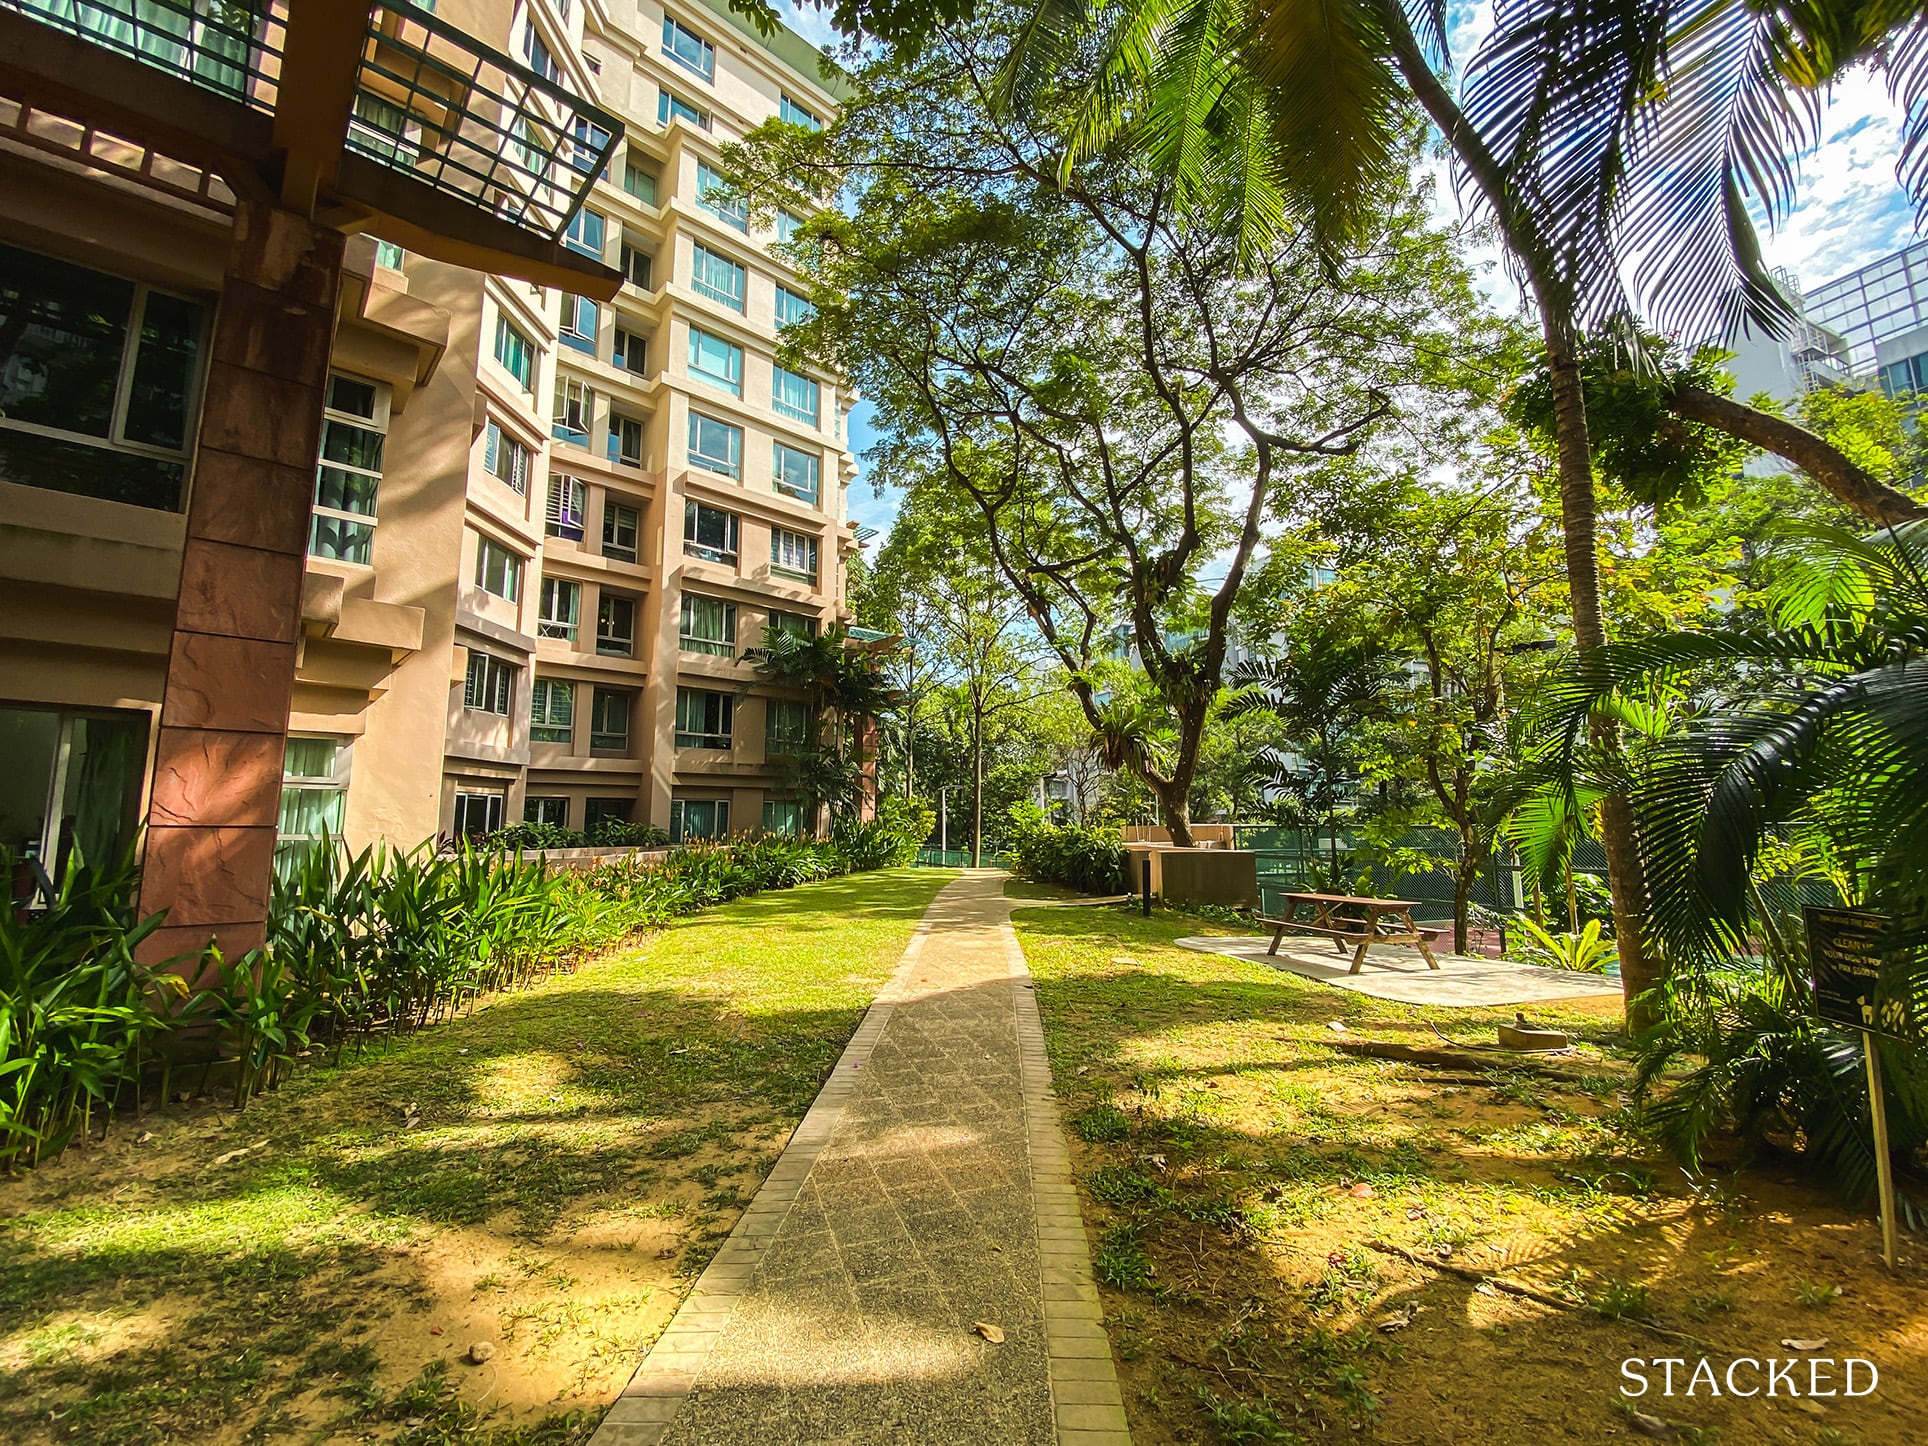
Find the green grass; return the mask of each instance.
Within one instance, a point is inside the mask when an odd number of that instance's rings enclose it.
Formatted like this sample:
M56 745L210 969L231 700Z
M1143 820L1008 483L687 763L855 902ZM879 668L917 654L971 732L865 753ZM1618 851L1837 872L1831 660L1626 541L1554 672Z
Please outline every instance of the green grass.
M1004 896L1015 899L1049 901L1090 899L1092 896L1058 884L1039 882L1012 876L1007 878L1004 887Z
M527 992L504 996L472 1015L335 1067L310 1068L239 1116L202 1110L149 1125L158 1138L142 1150L125 1136L5 1188L0 1216L0 1440L138 1443L328 1439L327 1425L347 1439L541 1446L586 1439L607 1386L634 1365L646 1317L658 1326L761 1181L949 872L902 869L756 896L691 918ZM520 1421L485 1420L427 1349L465 1343L480 1308L496 1342L516 1341L545 1370L581 1360L578 1410L524 1410ZM417 1318L448 1321L446 1339L376 1359L380 1331ZM645 1235L675 1259L633 1268L618 1250Z

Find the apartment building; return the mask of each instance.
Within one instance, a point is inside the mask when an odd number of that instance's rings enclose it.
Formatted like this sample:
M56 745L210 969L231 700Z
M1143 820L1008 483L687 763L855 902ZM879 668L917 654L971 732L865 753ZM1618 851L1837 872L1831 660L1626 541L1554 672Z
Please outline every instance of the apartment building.
M60 77L93 66L115 119L169 45L178 75L264 109L249 39L134 28L111 8L9 2L0 23L64 66L0 63L0 849L55 865L75 845L99 859L149 827L149 902L250 938L261 909L255 851L292 848L326 828L357 843L489 830L525 816L581 827L612 815L694 836L803 823L784 791L783 754L806 734L802 703L759 681L754 651L770 628L820 629L838 620L853 532L844 520L847 396L829 374L775 364L777 330L808 304L774 247L797 221L766 232L722 200L719 145L773 114L812 124L835 105L809 44L789 32L763 39L719 4L600 5L591 0L446 0L438 7L375 6L346 149L425 178L481 104L456 123L375 63L400 28L470 36L584 103L561 144L531 132L504 145L583 167L588 193L553 258L491 213L469 219L342 163L343 175L387 206L340 248L330 354L316 419L264 382L305 336L292 303L235 282L253 198L171 116L163 145L100 129ZM248 813L264 747L279 757L279 825ZM153 836L174 825L191 848L157 871ZM246 358L225 358L227 330L253 306ZM474 267L496 254L524 280ZM275 259L279 231L254 244Z

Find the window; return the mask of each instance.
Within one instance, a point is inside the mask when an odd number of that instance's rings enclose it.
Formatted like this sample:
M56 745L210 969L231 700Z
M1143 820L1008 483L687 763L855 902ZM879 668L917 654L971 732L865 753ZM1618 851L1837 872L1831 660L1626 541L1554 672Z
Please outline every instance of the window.
M527 796L525 800L525 822L565 829L568 825L569 799L565 796Z
M518 671L514 664L476 650L470 650L465 680L464 709L507 717L510 713L514 674Z
M299 858L325 839L339 839L342 833L348 775L348 750L338 738L289 736L285 748L275 850L276 867Z
M793 800L765 800L763 807L763 832L767 834L801 836L805 833L802 804Z
M405 167L413 167L419 153L423 126L406 108L364 91L355 96L345 143L352 150Z
M780 97L780 119L786 123L798 125L812 131L821 130L823 122L819 116L796 101L786 93Z
M592 697L591 749L596 751L626 753L629 748L629 736L632 693L623 690L595 688Z
M571 220L565 233L564 244L581 253L600 260L603 255L606 235L606 218L584 206Z
M648 375L648 348L646 338L618 326L614 331L613 361L616 367L638 375Z
M773 571L813 582L817 580L819 551L817 538L779 528L772 528L771 563Z
M17 863L38 859L56 884L76 850L84 863L117 860L138 828L149 737L148 714L129 711L109 714L76 713L37 708L0 706L0 760L4 760L4 783L0 783L0 855ZM18 873L8 880L17 885L24 882Z
M640 516L637 509L607 501L604 512L602 553L606 558L633 563L637 560L637 552Z
M559 68L547 46L538 33L532 19L526 26L523 50L530 69L551 82L560 81Z
M455 796L454 831L459 836L473 838L483 837L500 831L503 823L505 795L501 793L482 793L458 791Z
M533 389L535 350L533 343L505 317L498 316L494 353L496 360L515 378L525 391Z
M611 461L634 467L643 466L643 423L638 419L611 412L609 423L607 455Z
M747 202L740 198L727 198L731 183L723 173L699 160L697 167L697 200L699 205L730 225L741 231L748 232L748 213Z
M719 599L686 594L682 597L679 646L682 651L731 658L735 657L736 623L736 605Z
M673 799L671 805L670 833L672 843L681 843L700 840L718 840L727 836L729 829L729 802L725 800L691 800Z
M590 298L564 293L562 299L559 328L560 338L564 344L591 355L595 354L599 312L597 304Z
M572 169L583 176L595 175L598 160L611 140L610 131L578 115L573 121L572 142L569 154L569 163Z
M0 454L0 478L20 484L173 512L181 506L204 315L201 305L120 278L0 244Z
M732 743L733 694L718 691L679 688L677 693L675 745L679 747L716 750L730 750Z
M814 638L818 635L820 623L817 617L780 610L772 610L769 616L768 631L772 633L785 633L808 638Z
M554 438L584 447L589 444L589 428L593 413L594 391L580 380L558 375L552 431Z
M580 479L552 473L549 484L545 531L547 535L580 542L584 535L584 519L586 508L586 486Z
M663 48L665 55L709 81L714 80L714 48L710 43L666 13L663 30Z
M691 466L721 474L735 479L741 476L742 429L691 410L689 417L689 440L688 461Z
M401 246L377 238L375 257L376 265L392 270L400 271L403 267L406 252Z
M518 600L523 558L489 537L482 537L478 539L476 584L485 591L511 602Z
M538 629L538 637L564 640L573 642L577 636L580 617L581 585L574 581L545 577L540 584L540 613Z
M806 321L814 315L814 308L807 298L779 284L776 288L775 309L777 324L781 326L795 325Z
M689 329L689 371L692 376L737 396L742 395L743 350L735 345L691 325Z
M531 449L506 432L495 421L489 421L484 428L484 469L519 494L525 494L532 457Z
M776 227L778 242L785 243L793 242L804 223L804 219L787 210L778 209L776 220Z
M621 247L621 269L629 283L645 293L653 289L653 258L650 252L633 246L626 242Z
M592 833L605 821L623 824L629 823L635 800L619 797L599 797L585 800L585 831Z
M309 551L311 556L365 565L370 564L379 486L381 480L388 399L384 387L332 373L327 386Z
M718 302L740 312L744 312L747 281L747 268L697 243L693 249L692 289L699 295Z
M658 187L657 172L627 161L624 168L623 187L625 192L644 204L654 207L657 203Z
M814 506L818 502L820 458L818 454L802 451L779 442L773 444L773 483L775 490Z
M782 366L774 366L773 371L773 407L779 414L808 423L814 428L819 422L819 385L815 380L790 371Z
M772 756L793 755L811 748L813 742L809 704L805 701L773 698L766 702L766 754Z
M633 655L636 606L633 599L605 592L600 595L598 615L596 650L599 655L628 657Z
M728 564L736 563L739 549L740 520L734 513L689 500L686 504L684 549L686 554L707 561Z
M532 685L531 740L535 742L570 744L573 736L574 684L567 681L537 678Z
M662 88L659 92L659 125L666 127L674 120L681 120L706 131L711 129L712 122L710 113Z

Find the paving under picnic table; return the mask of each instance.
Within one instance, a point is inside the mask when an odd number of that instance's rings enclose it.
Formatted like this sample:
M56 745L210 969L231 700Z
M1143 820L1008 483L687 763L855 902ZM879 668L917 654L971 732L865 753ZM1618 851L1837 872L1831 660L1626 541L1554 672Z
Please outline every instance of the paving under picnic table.
M1275 955L1269 952L1270 936L1201 936L1176 939L1179 947L1235 957L1373 997L1407 1003L1462 1008L1488 1008L1621 993L1618 976L1586 973L1482 957L1435 952L1436 969L1429 969L1418 953L1408 948L1373 944L1366 950L1366 969L1356 974L1317 937L1287 935Z

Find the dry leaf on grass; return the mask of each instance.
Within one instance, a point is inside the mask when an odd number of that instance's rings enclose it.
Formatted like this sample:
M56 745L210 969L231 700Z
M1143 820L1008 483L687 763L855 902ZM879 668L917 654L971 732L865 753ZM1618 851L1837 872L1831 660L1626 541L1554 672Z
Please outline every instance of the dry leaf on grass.
M994 1324L978 1320L973 1327L973 1331L988 1342L994 1344L1002 1344L1005 1338L1004 1333L1001 1328Z
M1779 1344L1786 1349L1804 1352L1811 1352L1823 1349L1830 1344L1829 1338L1824 1337L1810 1340L1794 1339L1782 1339Z

